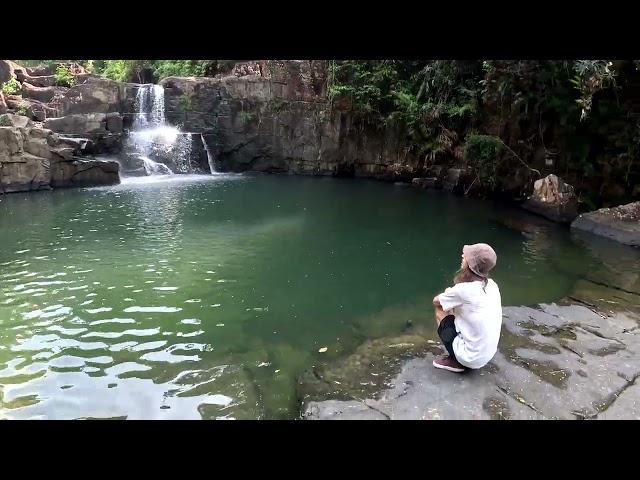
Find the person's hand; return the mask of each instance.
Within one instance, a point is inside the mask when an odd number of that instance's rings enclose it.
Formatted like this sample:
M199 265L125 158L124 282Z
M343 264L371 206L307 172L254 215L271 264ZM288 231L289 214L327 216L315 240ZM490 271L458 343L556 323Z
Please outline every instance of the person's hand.
M436 295L433 299L433 305L435 306L439 306L440 304L438 297L438 295Z
M452 314L452 310L445 311L440 307L436 307L435 312L435 318L438 325L439 325L442 320L447 316Z

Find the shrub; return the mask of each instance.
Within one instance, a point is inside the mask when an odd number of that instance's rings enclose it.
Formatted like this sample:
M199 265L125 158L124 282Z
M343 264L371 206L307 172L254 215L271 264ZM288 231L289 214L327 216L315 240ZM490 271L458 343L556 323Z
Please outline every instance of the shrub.
M12 123L8 115L4 114L6 115L0 115L0 127L11 126L12 126Z
M21 91L21 86L19 82L14 78L12 78L6 82L2 85L2 92L7 95L16 95L20 93Z
M24 116L30 116L29 112L29 108L25 106L21 106L17 109L16 113L19 115Z
M504 143L497 137L489 135L470 134L466 138L464 146L464 158L473 165L477 172L478 178L493 190L497 184L498 177L496 173L500 158L504 148Z
M56 84L59 86L70 87L75 84L75 79L71 71L67 66L63 65L59 65L56 70L55 75Z

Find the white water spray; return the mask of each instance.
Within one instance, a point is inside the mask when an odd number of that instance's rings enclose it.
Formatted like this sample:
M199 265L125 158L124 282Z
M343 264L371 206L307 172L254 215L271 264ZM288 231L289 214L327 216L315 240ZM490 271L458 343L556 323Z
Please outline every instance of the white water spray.
M137 155L138 160L142 161L146 175L169 175L174 173L167 165L152 160L151 156L171 159L178 173L191 173L192 169L190 161L191 149L191 134L182 134L178 128L167 125L165 115L164 90L162 86L151 84L143 84L138 89L135 103L136 113L128 140L129 146Z

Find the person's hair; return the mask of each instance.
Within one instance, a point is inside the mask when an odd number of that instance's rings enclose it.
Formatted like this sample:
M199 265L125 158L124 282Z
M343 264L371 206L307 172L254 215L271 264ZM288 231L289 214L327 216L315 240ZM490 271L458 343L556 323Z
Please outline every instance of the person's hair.
M462 268L457 271L454 277L454 284L469 282L478 281L483 281L483 289L487 286L488 281L488 277L486 278L480 276L476 274L470 269L468 265L464 268Z

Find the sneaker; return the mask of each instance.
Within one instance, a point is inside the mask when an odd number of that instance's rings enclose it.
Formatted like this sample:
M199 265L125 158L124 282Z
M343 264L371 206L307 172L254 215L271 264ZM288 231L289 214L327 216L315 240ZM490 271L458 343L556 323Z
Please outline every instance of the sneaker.
M441 357L434 360L433 363L434 367L447 370L453 372L459 373L463 372L467 369L462 365L454 358L448 355L447 356Z

